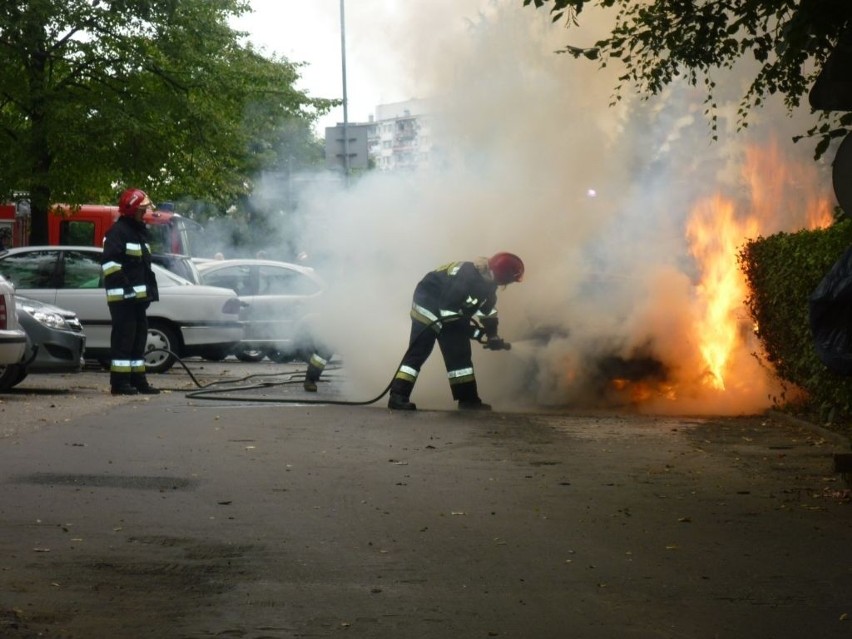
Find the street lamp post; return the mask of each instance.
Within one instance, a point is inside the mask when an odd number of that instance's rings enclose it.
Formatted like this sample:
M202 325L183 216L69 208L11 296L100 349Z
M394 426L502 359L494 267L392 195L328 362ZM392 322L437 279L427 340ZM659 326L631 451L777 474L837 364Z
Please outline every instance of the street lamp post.
M344 0L340 0L340 21L341 43L342 77L343 126L343 163L344 175L347 180L350 172L349 141L348 128L348 108L347 85L346 60L345 18Z

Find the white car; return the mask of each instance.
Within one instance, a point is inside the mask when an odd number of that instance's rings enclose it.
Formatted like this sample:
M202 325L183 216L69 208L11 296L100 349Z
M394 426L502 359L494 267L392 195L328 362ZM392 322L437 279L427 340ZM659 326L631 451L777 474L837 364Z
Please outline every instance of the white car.
M257 361L266 356L275 361L286 361L295 358L305 360L310 357L314 349L311 325L315 315L314 304L327 286L312 268L281 261L257 259L230 259L199 262L196 266L203 284L229 288L237 293L243 305L241 317L246 327L244 339L234 353L241 361Z
M17 317L15 289L11 283L0 276L0 365L15 365L22 361L27 345L27 337L25 331L21 328Z
M109 359L111 321L103 285L100 248L85 246L32 246L10 249L0 255L0 273L13 282L21 295L71 310L77 314L86 334L86 357L106 363ZM228 289L193 284L155 264L154 269L161 299L148 307L149 330L145 368L151 373L165 372L172 367L176 359L201 354L207 349L230 349L243 339L244 329L239 317L241 303L234 292Z

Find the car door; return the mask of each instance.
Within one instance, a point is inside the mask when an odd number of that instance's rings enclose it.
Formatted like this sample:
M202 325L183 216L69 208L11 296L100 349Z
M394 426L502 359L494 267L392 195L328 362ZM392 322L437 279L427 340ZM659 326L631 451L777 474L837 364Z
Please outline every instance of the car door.
M70 310L77 314L87 338L87 348L109 348L111 324L109 311L101 281L100 253L96 251L51 249L34 249L9 254L0 259L0 272L7 272L21 295Z
M59 264L60 284L55 293L55 305L75 311L83 325L87 336L87 343L92 347L104 348L110 345L111 319L104 291L100 252L75 250L63 250Z
M203 271L202 278L205 284L229 288L235 291L245 305L240 313L246 327L245 340L256 344L280 348L290 347L309 310L307 302L320 292L320 285L300 272L285 266L246 264L235 264Z
M257 290L252 300L251 304L254 321L263 326L263 331L276 341L290 342L303 338L304 324L312 311L311 306L314 297L320 293L319 284L301 272L282 265L258 265L256 274Z
M203 284L231 289L237 294L243 304L240 313L240 319L245 325L245 340L265 340L268 333L263 317L255 307L255 300L258 287L256 266L243 264L234 264L204 272L201 276Z

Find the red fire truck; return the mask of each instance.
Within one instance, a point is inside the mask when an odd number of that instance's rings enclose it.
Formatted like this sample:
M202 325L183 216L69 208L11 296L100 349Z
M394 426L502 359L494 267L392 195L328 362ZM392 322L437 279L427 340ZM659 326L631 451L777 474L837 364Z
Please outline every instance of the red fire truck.
M119 218L118 206L85 204L77 206L58 204L51 207L48 217L48 244L53 245L75 245L102 246L105 232ZM197 223L170 211L155 210L147 212L143 219L149 227L154 252L190 255L190 228L195 227L202 228ZM26 199L15 203L0 204L0 240L5 247L29 245L30 221L30 208Z

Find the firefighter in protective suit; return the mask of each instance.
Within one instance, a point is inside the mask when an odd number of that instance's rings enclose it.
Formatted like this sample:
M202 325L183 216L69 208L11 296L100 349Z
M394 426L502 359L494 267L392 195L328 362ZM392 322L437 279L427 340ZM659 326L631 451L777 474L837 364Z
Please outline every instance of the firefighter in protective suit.
M509 347L498 335L498 323L496 307L496 287L522 281L525 266L519 256L501 251L490 258L450 263L427 274L415 288L410 316L412 320L409 347L391 384L388 408L396 410L416 410L416 405L409 399L421 368L438 341L444 360L453 397L461 410L490 410L490 405L483 403L479 396L472 361L470 340L486 338L485 347L496 351ZM470 321L475 317L479 320L480 328Z
M112 322L110 379L111 393L115 395L158 394L159 390L147 382L144 356L148 330L147 309L150 303L158 300L157 282L151 266L152 262L147 229L141 217L152 204L146 193L140 189L132 188L123 192L119 200L119 217L115 224L105 233L102 257L102 269L108 304Z
M326 367L334 354L332 350L323 345L317 345L310 358L303 385L304 390L308 392L317 392L318 389L317 384Z

